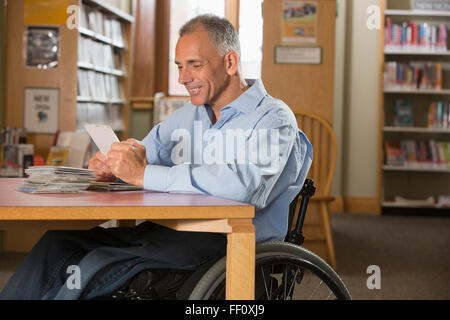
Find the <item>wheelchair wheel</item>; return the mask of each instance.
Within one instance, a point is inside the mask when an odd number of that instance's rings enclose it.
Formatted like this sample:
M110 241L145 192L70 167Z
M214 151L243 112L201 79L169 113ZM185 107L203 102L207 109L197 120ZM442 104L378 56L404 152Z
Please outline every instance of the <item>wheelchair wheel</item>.
M333 299L346 300L351 298L346 286L334 270L322 259L308 250L293 244L284 242L266 242L256 245L255 292L255 300L312 300ZM196 285L189 298L195 300L225 300L225 280L226 258L225 256L208 270Z

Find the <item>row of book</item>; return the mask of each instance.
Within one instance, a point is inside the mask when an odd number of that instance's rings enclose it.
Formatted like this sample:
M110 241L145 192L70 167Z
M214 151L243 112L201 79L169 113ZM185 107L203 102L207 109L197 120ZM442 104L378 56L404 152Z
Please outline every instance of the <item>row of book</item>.
M123 70L122 59L122 54L120 50L114 50L112 46L103 43L90 38L79 35L78 50L78 62L92 65L96 67L115 70Z
M421 89L442 90L442 79L443 67L441 63L421 62L416 62L404 63L392 61L386 63L384 69L384 81L385 89L396 89L400 88L405 89Z
M429 107L428 120L428 127L436 129L450 129L450 101L436 101L431 103Z
M3 145L8 145L26 143L26 132L25 128L9 127L5 127L1 129L1 139L0 144Z
M385 141L385 153L386 159L385 163L388 165L397 166L402 166L412 168L425 168L446 169L450 168L450 142L434 141L400 140L402 141Z
M427 128L434 129L450 129L450 101L432 101L428 108ZM394 116L394 125L397 126L409 127L414 126L414 118L413 101L406 99L395 99Z
M80 23L80 27L90 30L107 38L111 40L116 45L121 47L125 46L123 34L122 25L120 21L109 15L104 13L92 6L87 5L83 4L81 7Z
M435 197L433 196L429 196L425 198L412 198L401 196L395 196L393 203L398 206L419 207L434 207L443 208L450 207L450 195L440 195Z
M23 177L25 169L33 164L34 152L34 144L9 144L5 145L1 144L0 147L0 177Z
M403 22L401 25L392 23L392 19L390 17L386 19L385 36L385 50L392 50L423 51L436 51L443 52L447 51L447 32L448 32L446 24L414 23L416 22Z
M87 123L110 125L114 131L121 131L125 130L125 124L120 110L121 106L117 105L108 105L97 103L77 103L77 131L85 131L84 126Z
M101 73L90 70L78 70L78 97L85 99L89 98L96 101L109 102L118 102L123 100L124 95L122 86L119 84L118 77L113 75Z

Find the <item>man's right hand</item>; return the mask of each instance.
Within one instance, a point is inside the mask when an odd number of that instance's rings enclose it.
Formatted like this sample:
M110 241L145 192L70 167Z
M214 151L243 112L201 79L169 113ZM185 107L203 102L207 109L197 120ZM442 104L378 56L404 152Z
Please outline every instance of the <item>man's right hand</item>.
M88 169L93 170L95 170L98 177L97 181L114 181L116 177L112 174L110 169L108 165L106 163L107 160L105 156L99 151L89 160L89 164Z

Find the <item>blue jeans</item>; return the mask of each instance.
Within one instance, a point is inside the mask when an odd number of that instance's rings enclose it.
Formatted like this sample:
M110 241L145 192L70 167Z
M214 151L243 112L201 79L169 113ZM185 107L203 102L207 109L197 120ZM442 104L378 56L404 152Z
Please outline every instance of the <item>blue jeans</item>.
M108 295L120 288L130 279L139 272L146 269L175 269L192 270L211 259L219 255L226 255L226 237L221 234L212 233L175 231L150 222L145 222L135 227L105 228L97 227L90 230L56 231L48 231L33 248L10 279L0 294L0 299L91 299L96 297ZM79 268L80 286L75 288L67 283L71 273L69 266L75 266Z

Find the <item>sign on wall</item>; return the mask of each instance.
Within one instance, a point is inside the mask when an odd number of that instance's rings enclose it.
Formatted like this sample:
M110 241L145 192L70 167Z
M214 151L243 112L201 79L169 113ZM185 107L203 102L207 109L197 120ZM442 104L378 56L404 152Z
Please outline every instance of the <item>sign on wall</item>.
M283 1L282 32L282 41L286 43L315 43L317 35L317 2L313 1Z
M24 126L28 133L53 134L58 130L59 91L59 88L25 88L24 111Z

